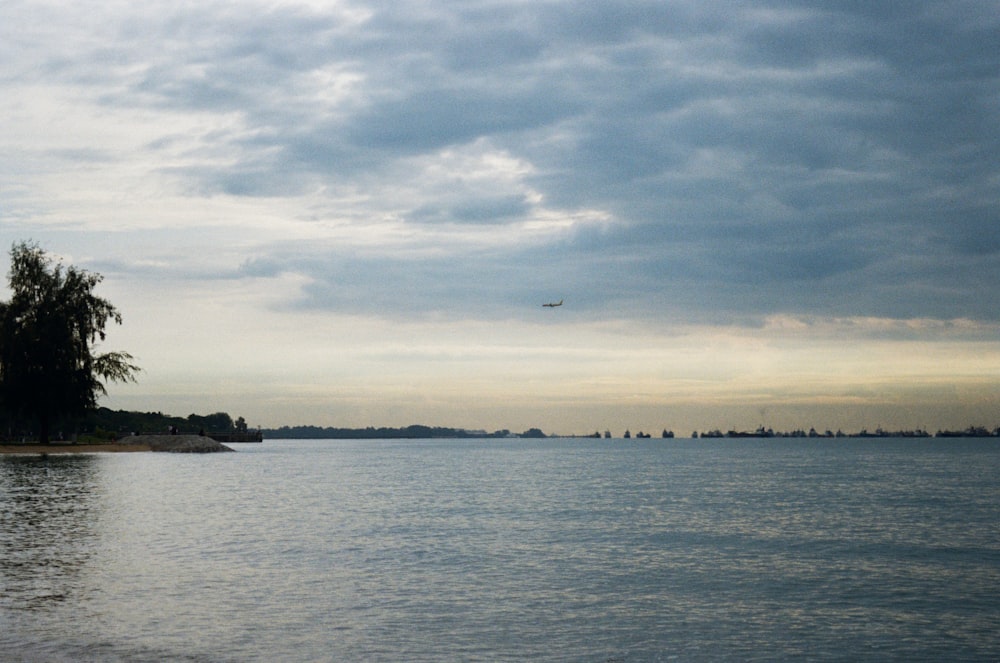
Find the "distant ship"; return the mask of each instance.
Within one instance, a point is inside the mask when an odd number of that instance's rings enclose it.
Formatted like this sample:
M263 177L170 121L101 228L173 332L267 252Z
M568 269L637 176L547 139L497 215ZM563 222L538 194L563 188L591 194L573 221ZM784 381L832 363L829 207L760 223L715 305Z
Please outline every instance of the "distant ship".
M765 438L774 437L776 433L771 429L766 429L762 426L753 432L745 431L739 431L731 430L727 432L726 436L733 438Z

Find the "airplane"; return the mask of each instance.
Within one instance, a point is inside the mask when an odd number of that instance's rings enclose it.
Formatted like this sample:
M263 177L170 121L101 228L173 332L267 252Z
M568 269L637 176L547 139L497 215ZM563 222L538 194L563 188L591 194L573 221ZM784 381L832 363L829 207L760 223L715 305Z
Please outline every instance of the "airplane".
M551 308L562 306L564 300L560 299L558 303L551 303L553 302L543 304L542 306L545 307L553 307Z

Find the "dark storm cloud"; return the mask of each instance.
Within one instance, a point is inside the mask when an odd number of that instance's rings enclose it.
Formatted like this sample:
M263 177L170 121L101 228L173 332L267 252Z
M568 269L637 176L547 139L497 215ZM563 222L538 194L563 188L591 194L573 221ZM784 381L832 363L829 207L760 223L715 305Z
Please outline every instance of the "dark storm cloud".
M510 219L521 218L527 213L530 207L523 196L511 195L498 197L476 197L470 200L458 200L453 205L443 200L444 205L429 205L416 209L410 214L409 219L415 221L447 221L471 223L494 223L503 222Z
M526 131L548 124L572 111L565 102L559 103L549 98L543 88L516 91L487 89L467 86L457 89L433 89L419 90L402 98L377 104L359 117L348 130L349 141L357 145L400 152L422 152L468 142L483 136L502 136L508 133Z

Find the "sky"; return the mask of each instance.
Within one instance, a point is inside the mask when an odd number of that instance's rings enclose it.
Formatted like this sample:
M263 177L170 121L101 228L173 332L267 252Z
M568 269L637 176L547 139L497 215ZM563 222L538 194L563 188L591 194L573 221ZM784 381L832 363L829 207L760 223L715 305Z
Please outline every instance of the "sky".
M774 0L709 2L703 0L231 1L62 2L6 0L0 7L0 269L8 273L10 245L33 240L55 258L105 276L97 292L115 303L124 319L97 350L128 350L143 369L136 384L110 384L106 407L181 415L225 411L259 427L306 424L343 427L425 425L570 433L720 429L957 428L1000 423L1000 2L985 0Z

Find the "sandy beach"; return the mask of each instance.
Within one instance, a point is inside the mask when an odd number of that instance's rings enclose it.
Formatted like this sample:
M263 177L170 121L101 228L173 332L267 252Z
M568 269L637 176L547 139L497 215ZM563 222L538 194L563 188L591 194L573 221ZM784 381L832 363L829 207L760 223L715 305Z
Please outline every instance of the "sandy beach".
M136 443L73 444L63 443L37 444L24 444L16 443L14 444L0 444L0 454L55 454L113 452L131 452L152 451L150 444Z
M53 454L139 452L208 453L233 451L234 450L208 437L180 434L182 435L143 435L124 438L118 442L93 444L74 444L67 442L53 442L49 444L27 443L10 443L0 444L0 454Z

